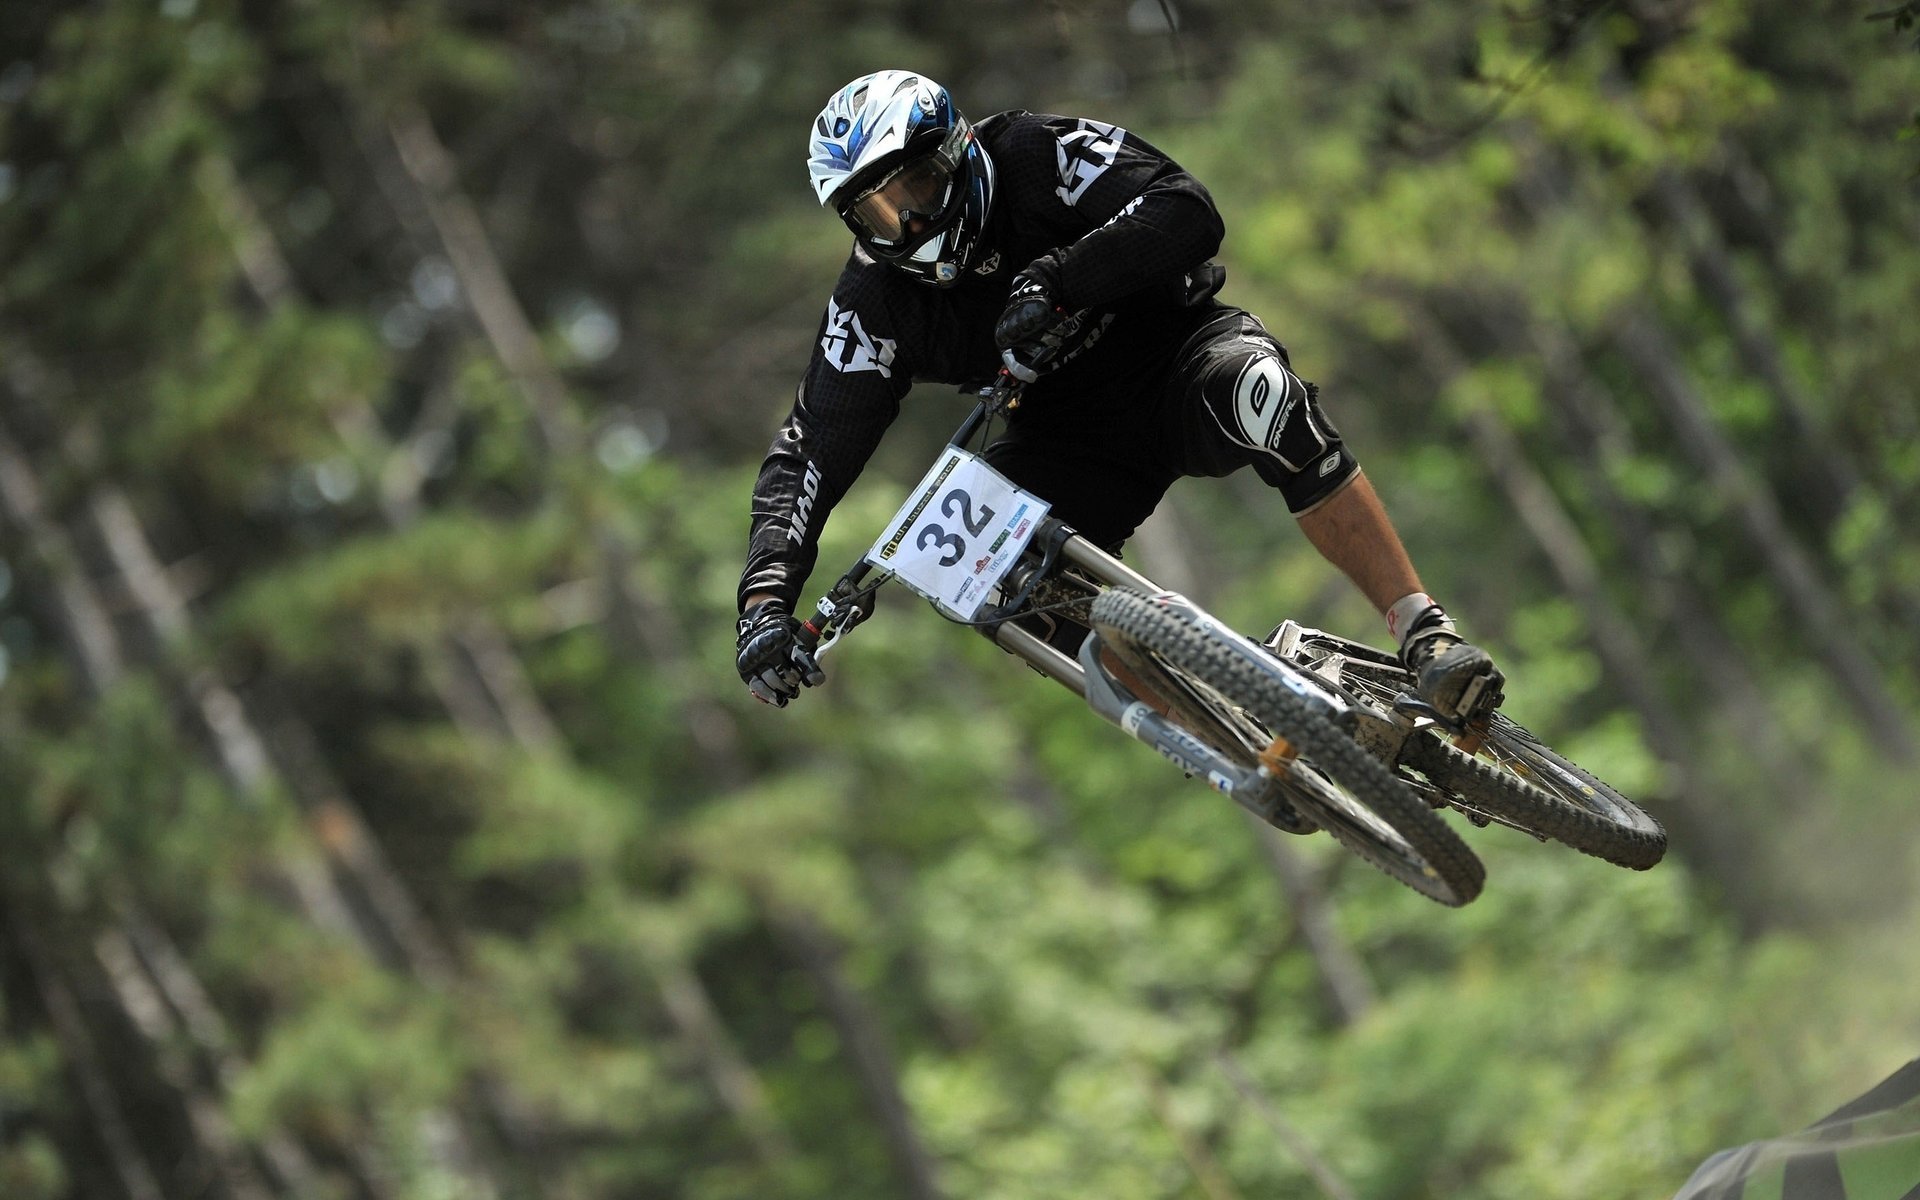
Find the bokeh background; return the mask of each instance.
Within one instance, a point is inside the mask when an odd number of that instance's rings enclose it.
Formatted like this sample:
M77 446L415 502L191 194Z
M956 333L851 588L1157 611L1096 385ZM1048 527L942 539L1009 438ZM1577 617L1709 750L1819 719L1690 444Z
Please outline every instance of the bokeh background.
M1662 1197L1716 1148L1806 1125L1920 1050L1920 939L1914 935L1920 686L1920 142L1920 56L1893 0L1530 0L1526 2L733 0L6 0L0 28L0 1196L51 1197L1205 1198ZM1508 669L1512 713L1658 813L1673 833L1668 862L1637 875L1498 829L1466 831L1492 876L1475 905L1443 911L1316 840L1270 837L986 643L899 595L831 661L832 680L785 712L753 705L733 675L731 617L752 475L803 366L848 239L805 186L803 130L839 83L882 65L928 71L975 117L1010 106L1094 116L1141 132L1208 182L1227 220L1228 292L1286 341L1393 509L1433 590ZM1146 569L1255 633L1286 615L1360 637L1384 632L1252 477L1183 484L1129 552ZM814 595L867 543L967 405L924 386L833 523Z

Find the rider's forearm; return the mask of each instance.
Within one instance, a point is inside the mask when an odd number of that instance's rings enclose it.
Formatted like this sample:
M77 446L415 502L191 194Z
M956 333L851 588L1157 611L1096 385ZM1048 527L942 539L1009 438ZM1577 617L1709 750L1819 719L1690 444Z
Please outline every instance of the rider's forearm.
M744 613L755 599L772 597L783 601L792 609L800 586L810 573L817 555L817 542L814 536L797 536L798 525L780 505L763 504L764 496L757 492L748 541L746 560L737 588L736 596L740 611ZM819 527L810 523L805 528L810 535Z
M1179 182L1150 187L1107 223L1090 232L1058 255L1060 292L1056 298L1063 307L1074 310L1105 305L1166 279L1193 270L1219 250L1225 228L1205 189L1189 177L1178 176Z
M1320 553L1347 576L1383 615L1400 597L1425 590L1379 498L1363 473L1357 471L1349 484L1297 518L1301 529Z
M746 562L736 594L743 610L748 596L768 593L793 605L816 560L819 534L829 514L856 479L899 410L899 399L910 385L908 361L896 358L897 373L883 378L877 371L849 371L823 363L823 351L817 348L807 376L797 392L795 405L774 438L754 484Z

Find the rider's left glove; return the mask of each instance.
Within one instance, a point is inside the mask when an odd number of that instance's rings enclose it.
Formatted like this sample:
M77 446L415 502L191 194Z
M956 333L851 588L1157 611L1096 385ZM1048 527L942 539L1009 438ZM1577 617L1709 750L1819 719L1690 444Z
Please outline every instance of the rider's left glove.
M1043 255L1014 277L1007 302L996 322L994 333L996 345L1001 349L1003 363L1011 374L1025 382L1031 382L1039 377L1036 367L1058 347L1060 329L1072 316L1057 303L1058 281L1058 263L1051 255Z
M824 683L825 675L812 653L796 641L797 622L781 600L767 598L752 607L738 620L736 664L739 675L757 699L781 707L799 695L802 686L811 687Z

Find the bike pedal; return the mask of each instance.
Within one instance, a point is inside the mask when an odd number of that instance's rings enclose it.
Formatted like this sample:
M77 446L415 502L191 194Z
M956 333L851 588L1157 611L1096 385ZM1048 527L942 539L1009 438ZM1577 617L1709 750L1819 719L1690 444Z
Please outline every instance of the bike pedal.
M1482 693L1486 690L1488 681L1485 675L1473 678L1462 691L1457 706L1457 710L1464 715L1475 711Z

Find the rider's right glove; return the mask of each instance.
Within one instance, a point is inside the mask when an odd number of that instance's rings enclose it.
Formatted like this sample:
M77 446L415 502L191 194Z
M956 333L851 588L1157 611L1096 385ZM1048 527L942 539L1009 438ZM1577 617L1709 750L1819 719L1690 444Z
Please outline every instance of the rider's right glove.
M1057 304L1055 297L1058 290L1058 262L1052 255L1043 255L1014 277L1007 302L996 322L994 333L996 345L1001 349L1003 363L1011 374L1025 382L1032 382L1038 378L1037 363L1051 354L1058 344L1058 332L1072 317Z
M811 652L796 641L797 620L788 613L783 602L767 598L752 607L738 620L736 664L739 675L757 699L781 707L798 696L802 686L819 686L826 676Z

